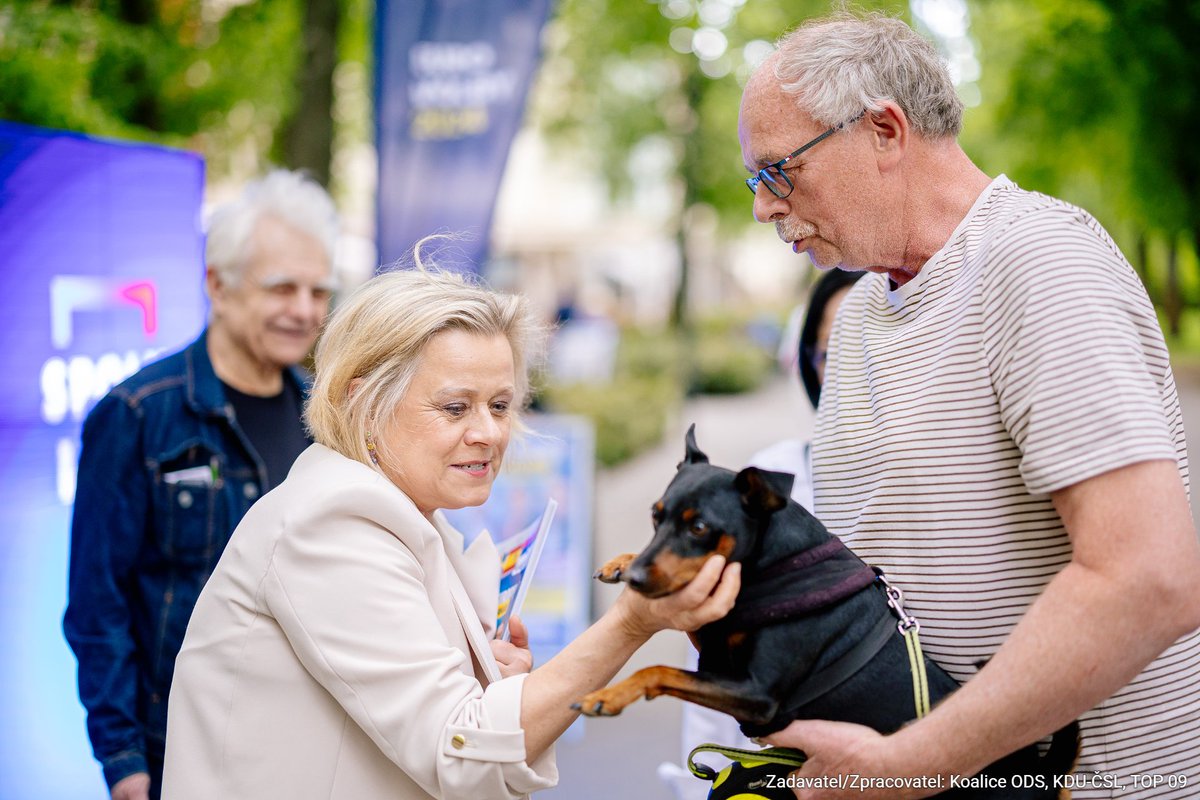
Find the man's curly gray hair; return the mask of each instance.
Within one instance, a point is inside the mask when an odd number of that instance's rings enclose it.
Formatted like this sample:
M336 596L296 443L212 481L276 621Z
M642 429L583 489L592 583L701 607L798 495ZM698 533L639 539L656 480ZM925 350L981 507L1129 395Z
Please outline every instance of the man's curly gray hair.
M878 13L862 15L843 12L809 21L785 35L777 42L777 52L770 62L783 91L794 96L800 109L820 123L831 126L846 122L864 110L879 111L881 101L892 100L902 108L916 134L932 139L958 135L961 129L963 105L956 92L947 67L931 43L901 20Z

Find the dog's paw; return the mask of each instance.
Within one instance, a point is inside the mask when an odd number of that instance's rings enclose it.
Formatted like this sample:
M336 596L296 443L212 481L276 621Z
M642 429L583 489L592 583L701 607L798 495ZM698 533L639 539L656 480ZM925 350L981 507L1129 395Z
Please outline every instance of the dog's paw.
M605 583L617 583L621 581L630 564L637 554L627 553L616 557L607 562L593 574L593 578Z
M608 690L599 690L585 695L580 702L572 704L571 708L588 717L605 717L618 715L624 709L624 704L615 701Z

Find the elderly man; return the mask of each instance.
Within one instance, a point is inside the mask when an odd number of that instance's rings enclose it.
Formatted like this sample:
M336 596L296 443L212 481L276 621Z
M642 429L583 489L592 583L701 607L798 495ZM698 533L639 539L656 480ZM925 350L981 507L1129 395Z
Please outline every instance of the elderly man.
M339 225L333 203L322 188L299 175L278 170L247 186L241 197L214 212L206 243L206 284L211 310L207 329L185 350L149 365L111 391L89 415L84 425L72 530L68 603L63 628L79 663L78 683L92 745L114 800L141 800L159 795L168 697L174 662L195 601L237 523L255 500L283 480L296 456L310 443L300 418L307 384L297 365L309 352L327 313L333 285L331 265Z
M817 515L859 554L905 590L927 653L966 685L923 719L888 737L856 726L820 721L797 722L771 739L811 754L801 775L849 773L867 776L965 776L1079 718L1083 742L1074 797L1194 797L1200 782L1200 603L1200 545L1189 514L1186 449L1177 394L1157 316L1135 274L1107 233L1087 212L980 172L956 143L963 111L946 69L930 45L899 20L843 14L806 24L786 37L745 86L738 133L758 221L774 224L782 240L823 268L870 271L847 296L835 323L813 450ZM935 792L890 789L874 794L797 788L797 797L923 797ZM1150 790L1142 774L1172 779Z

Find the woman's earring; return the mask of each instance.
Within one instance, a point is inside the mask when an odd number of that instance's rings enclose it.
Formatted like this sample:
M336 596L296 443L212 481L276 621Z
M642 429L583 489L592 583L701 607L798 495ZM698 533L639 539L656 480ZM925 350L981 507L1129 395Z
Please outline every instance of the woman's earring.
M372 463L377 466L379 465L376 446L372 435L369 430L366 434L366 446Z

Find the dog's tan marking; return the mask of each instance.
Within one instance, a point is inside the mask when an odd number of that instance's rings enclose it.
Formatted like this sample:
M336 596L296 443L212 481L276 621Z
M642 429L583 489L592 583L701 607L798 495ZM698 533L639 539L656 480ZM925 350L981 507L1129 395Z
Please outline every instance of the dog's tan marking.
M678 591L691 582L711 556L718 554L728 557L737 541L730 535L723 535L718 542L717 548L712 552L692 558L683 558L669 551L662 551L651 564L648 570L647 594L651 596L660 596Z
M693 508L686 508L681 514L681 520L688 524L698 516L698 511Z
M647 594L658 596L673 593L687 585L698 573L709 555L689 558L683 558L669 551L663 551L657 556L648 569Z
M625 707L642 697L648 700L663 694L670 695L736 716L746 716L747 704L744 698L738 696L728 688L698 680L694 674L670 667L655 666L640 670L628 678L614 685L589 693L577 704L580 711L586 716L613 716L620 713Z
M727 638L727 648L733 650L741 646L747 638L747 633L744 631L738 631L730 634Z

